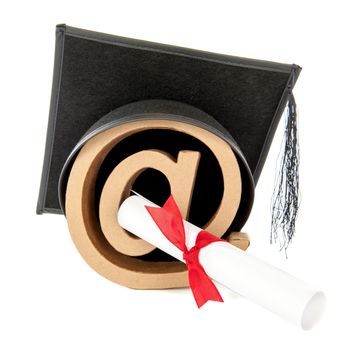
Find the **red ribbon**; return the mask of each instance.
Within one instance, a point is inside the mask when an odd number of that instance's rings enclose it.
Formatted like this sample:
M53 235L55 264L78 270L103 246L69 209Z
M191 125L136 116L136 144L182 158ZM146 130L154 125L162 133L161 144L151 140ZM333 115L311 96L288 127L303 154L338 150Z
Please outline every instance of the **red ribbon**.
M203 230L199 232L194 246L188 250L185 242L185 231L182 217L179 209L174 199L171 195L162 208L146 206L146 208L153 219L161 231L167 239L183 252L183 259L185 260L188 270L189 283L198 307L199 308L209 300L223 302L223 300L219 292L214 284L206 273L199 261L199 255L200 249L214 242L221 241L222 240Z

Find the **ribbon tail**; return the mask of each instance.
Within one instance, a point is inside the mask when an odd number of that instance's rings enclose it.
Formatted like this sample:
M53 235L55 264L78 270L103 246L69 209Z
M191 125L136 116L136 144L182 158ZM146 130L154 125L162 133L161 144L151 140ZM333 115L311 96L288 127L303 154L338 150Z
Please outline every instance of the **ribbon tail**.
M209 277L205 272L203 268L199 265L194 267L188 267L189 284L198 307L201 308L206 302L210 300L220 302L224 302L218 290L215 285Z
M182 251L186 250L185 239L185 233L183 221L180 211L173 197L171 195L162 208L149 206L144 206L160 230L166 238L178 248Z
M201 231L198 235L196 240L196 244L188 251L186 246L185 237L185 231L182 217L179 209L173 197L171 195L162 208L146 206L146 208L152 218L160 230L168 240L183 252L184 259L188 268L188 273L189 283L198 308L202 306L209 300L223 302L222 298L214 283L211 280L199 262L199 250L209 244L221 240L205 231Z

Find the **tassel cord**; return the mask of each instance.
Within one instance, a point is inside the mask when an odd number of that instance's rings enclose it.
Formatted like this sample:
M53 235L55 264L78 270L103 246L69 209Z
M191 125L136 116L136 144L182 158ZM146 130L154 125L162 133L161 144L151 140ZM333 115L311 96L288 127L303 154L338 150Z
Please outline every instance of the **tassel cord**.
M275 183L275 187L272 199L271 213L272 212L271 225L270 244L279 242L280 250L285 250L285 253L295 234L295 227L299 206L299 165L300 161L297 118L298 119L295 100L293 95L290 91L288 98L288 102L284 136L281 150L282 154L281 161L278 171Z

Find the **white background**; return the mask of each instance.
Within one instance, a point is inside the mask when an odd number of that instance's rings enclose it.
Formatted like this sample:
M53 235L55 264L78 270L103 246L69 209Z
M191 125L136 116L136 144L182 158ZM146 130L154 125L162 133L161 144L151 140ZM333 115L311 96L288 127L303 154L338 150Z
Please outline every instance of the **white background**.
M187 349L191 346L197 349L251 349L255 348L278 349L349 349L349 277L350 263L348 151L349 147L349 12L344 1L215 1L211 2L123 1L7 1L0 4L1 161L0 324L0 349L115 349L120 348ZM289 250L289 259L269 245L269 210L274 178L275 163L279 150L282 132L279 128L257 188L254 209L245 228L252 240L250 252L323 289L328 296L328 306L324 318L313 330L306 332L299 329L240 297L224 292L225 304L211 304L197 310L189 290L171 291L137 291L113 284L92 271L80 256L72 242L63 216L49 215L35 216L35 210L43 158L50 97L54 50L55 26L59 23L119 35L241 56L298 64L304 67L295 89L300 115L301 177L302 200L296 236Z

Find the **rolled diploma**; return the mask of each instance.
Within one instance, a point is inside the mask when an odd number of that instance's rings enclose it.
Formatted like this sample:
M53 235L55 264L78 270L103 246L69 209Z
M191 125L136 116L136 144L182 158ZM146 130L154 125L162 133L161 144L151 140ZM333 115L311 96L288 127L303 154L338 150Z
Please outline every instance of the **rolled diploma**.
M214 242L201 249L199 256L199 261L210 278L278 315L305 330L310 329L317 323L322 316L325 306L326 299L323 293L306 283L277 268L272 266L226 242ZM184 262L181 251L164 236L144 206L158 206L141 196L132 195L123 202L118 212L118 221L123 228L148 242L179 260ZM195 244L196 238L201 229L184 220L184 224L186 235L186 244L189 250Z

